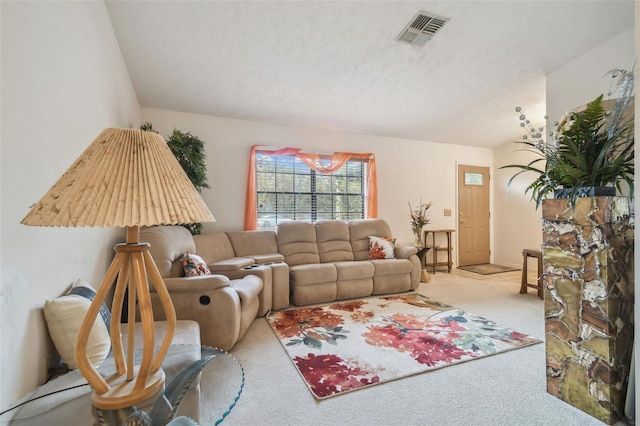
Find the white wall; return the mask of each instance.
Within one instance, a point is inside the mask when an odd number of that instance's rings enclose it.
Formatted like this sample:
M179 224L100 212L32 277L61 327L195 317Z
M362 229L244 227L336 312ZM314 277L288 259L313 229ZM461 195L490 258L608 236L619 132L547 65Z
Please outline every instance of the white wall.
M0 410L43 382L45 359L51 349L42 312L44 300L62 295L73 281L81 277L98 285L113 255L113 243L121 239L121 231L113 229L28 227L20 224L32 204L37 202L80 154L106 126L130 127L138 125L140 110L103 2L2 2L1 7L2 100L1 135L1 215L0 359Z
M607 93L612 79L604 74L615 68L630 69L635 58L634 27L632 27L613 38L547 75L546 99L547 105L547 112L550 124L560 119L565 112L586 104L602 94L607 98Z
M494 203L495 243L494 262L501 264L517 266L522 262L522 249L540 247L542 240L540 225L541 211L535 209L535 202L529 201L531 193L524 195L524 191L528 185L536 176L532 174L520 175L508 189L507 184L515 169L497 169L506 164L525 164L534 159L536 155L513 151L519 146L514 143L507 143L494 150L495 173L494 186ZM546 106L549 126L560 119L563 113L585 104L604 93L605 97L609 88L610 78L605 76L608 71L615 68L630 69L634 59L634 28L632 27L547 75L546 82ZM544 118L531 116L523 112L537 125L545 125ZM520 124L514 112L514 126Z
M456 202L456 162L493 167L491 149L432 143L410 140L286 126L242 120L229 119L163 110L142 108L142 120L151 122L156 130L166 138L174 128L190 132L205 141L210 189L204 191L202 195L218 222L205 225L204 231L221 231L242 229L250 149L253 144L298 147L314 152L348 151L353 152L373 152L376 156L379 205L378 216L388 221L399 243L411 243L412 238L408 214L408 202L415 206L420 200L434 202L429 212L432 228L456 228L455 214ZM444 209L451 209L454 214L449 217L444 217Z
M495 231L494 248L494 263L518 268L522 267L522 249L540 249L542 238L540 223L541 212L536 209L530 193L525 194L526 187L531 183L533 174L527 173L517 177L508 185L509 180L519 170L515 169L499 169L499 167L509 164L527 164L531 159L531 154L517 151L519 147L514 143L508 143L494 149L494 161L495 167L493 184L494 194L494 215ZM536 268L535 262L529 261L529 268ZM517 118L514 113L514 124L517 125Z
M494 149L494 162L495 166L493 183L494 197L494 216L495 232L493 257L495 263L520 268L522 264L522 249L539 249L542 242L542 237L540 227L540 213L535 207L535 202L531 201L531 193L524 194L527 187L536 176L530 173L526 173L517 177L509 185L509 180L517 173L519 169L500 169L500 167L511 164L528 164L533 155L520 150L526 146L510 142ZM534 124L538 118L543 126L545 118L534 116L527 111L523 111ZM520 122L514 110L518 103L514 103L513 126L518 127ZM538 88L542 93L545 89L543 80ZM535 267L534 262L530 262L530 267ZM526 133L524 128L522 134Z

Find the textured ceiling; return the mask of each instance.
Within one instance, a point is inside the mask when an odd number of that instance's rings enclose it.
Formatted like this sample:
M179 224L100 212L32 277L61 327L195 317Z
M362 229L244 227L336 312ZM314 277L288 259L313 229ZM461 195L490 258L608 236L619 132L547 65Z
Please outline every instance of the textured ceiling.
M634 25L634 1L502 1L107 1L106 7L141 106L219 116L456 144L493 147L520 137L521 133L513 107L521 105L530 116L544 116L544 75ZM423 48L400 44L394 39L420 9L451 19Z

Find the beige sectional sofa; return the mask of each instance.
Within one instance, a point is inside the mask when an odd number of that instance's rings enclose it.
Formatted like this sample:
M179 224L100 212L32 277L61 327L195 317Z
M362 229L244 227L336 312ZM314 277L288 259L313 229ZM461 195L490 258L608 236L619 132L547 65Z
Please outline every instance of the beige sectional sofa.
M172 297L178 318L195 320L200 324L202 344L229 349L242 337L255 317L263 316L271 310L287 309L291 303L299 306L374 295L404 292L415 289L420 281L421 265L413 246L395 246L393 259L369 259L369 236L392 238L392 232L384 219L364 219L350 221L320 220L315 222L287 221L280 223L275 231L248 231L216 232L193 236L182 226L159 226L141 229L141 240L151 243L151 253ZM198 254L208 265L212 275L184 277L182 259L185 253ZM152 290L152 304L159 307L159 301ZM153 315L163 315L161 308Z

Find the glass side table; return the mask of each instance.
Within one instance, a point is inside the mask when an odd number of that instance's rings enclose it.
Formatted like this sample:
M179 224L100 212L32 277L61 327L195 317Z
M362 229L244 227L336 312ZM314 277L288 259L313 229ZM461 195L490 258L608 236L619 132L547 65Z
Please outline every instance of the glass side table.
M98 424L98 416L91 403L92 389L78 370L73 370L41 386L22 400L15 404L16 408L9 410L0 417L0 424L19 425L41 425L46 424L55 425L72 424L77 426ZM199 421L203 424L212 425L221 423L234 407L242 392L244 384L244 371L237 359L227 352L212 347L188 345L172 345L169 350L163 364L166 377L166 387L182 368L190 364L190 360L182 363L180 359L192 360L194 350L200 350L203 356L214 355L213 360L207 364L201 374L201 388L209 381L215 384L213 392L207 394L206 410L202 410L205 404L201 404L201 417ZM116 371L112 358L107 358L97 371L106 378ZM165 365L176 365L174 369ZM208 418L203 417L204 411Z

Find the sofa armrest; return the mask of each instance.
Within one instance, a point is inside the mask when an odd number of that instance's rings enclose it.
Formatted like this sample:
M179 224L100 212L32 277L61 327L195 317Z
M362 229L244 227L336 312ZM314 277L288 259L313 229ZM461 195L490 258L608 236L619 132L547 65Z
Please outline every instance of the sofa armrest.
M265 316L272 308L273 291L272 276L272 272L270 266L253 264L236 271L230 271L220 272L232 280L241 279L250 275L255 275L261 278L263 285L258 297L260 305L259 304L258 316Z
M405 246L396 246L394 249L394 254L396 258L404 259L408 259L411 255L413 255L417 254L417 250L416 247L407 245Z
M229 278L223 275L214 274L216 275L205 275L189 277L180 277L164 278L164 282L169 293L195 292L212 291L224 287L230 287L230 282Z
M230 281L227 277L219 275L205 275L207 276L187 277L165 279L170 294L177 319L196 321L200 326L200 338L203 345L211 346L226 350L231 349L239 337L241 321L241 300L236 290L230 285ZM151 298L154 319L159 320L166 320L166 313L157 293L152 291Z
M251 265L255 263L254 259L246 257L233 257L227 259L207 264L212 273L224 273L228 271L236 271Z
M284 256L279 253L272 253L268 254L259 254L247 256L253 259L257 264L263 264L267 263L284 261Z

